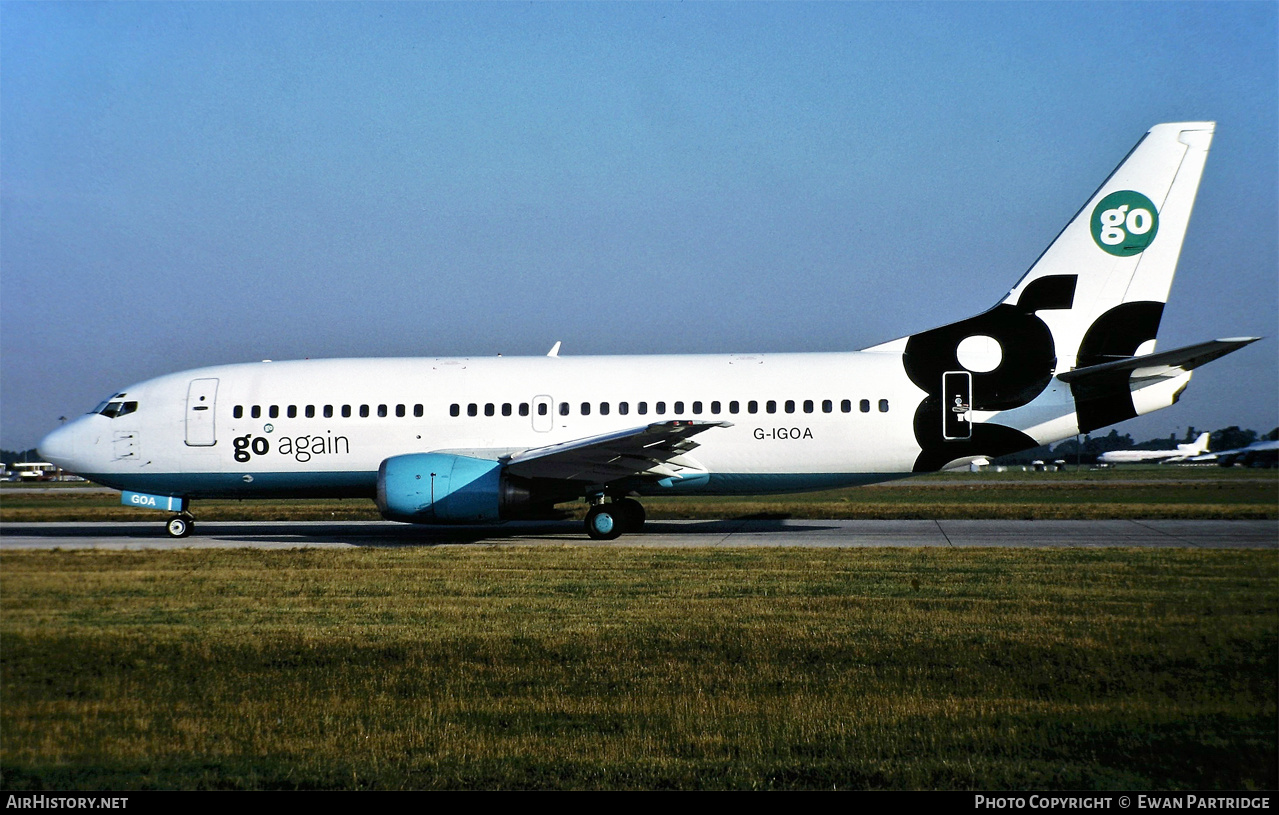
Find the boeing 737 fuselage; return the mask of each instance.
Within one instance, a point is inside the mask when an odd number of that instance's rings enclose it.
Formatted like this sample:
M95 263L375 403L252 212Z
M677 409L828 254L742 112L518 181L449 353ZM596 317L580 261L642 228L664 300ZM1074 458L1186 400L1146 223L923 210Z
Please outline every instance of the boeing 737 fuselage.
M1213 123L1177 123L1152 128L1001 303L980 315L864 350L847 353L605 357L348 359L235 364L171 374L125 388L84 416L50 433L38 448L46 459L91 480L123 491L123 503L170 511L169 533L181 537L192 530L189 502L199 498L369 497L387 519L417 523L489 523L534 514L560 501L587 500L586 532L597 539L640 529L645 514L636 497L658 494L751 494L804 491L888 480L1035 447L1172 405L1197 367L1256 339L1215 340L1168 352L1154 352L1155 339L1213 132Z

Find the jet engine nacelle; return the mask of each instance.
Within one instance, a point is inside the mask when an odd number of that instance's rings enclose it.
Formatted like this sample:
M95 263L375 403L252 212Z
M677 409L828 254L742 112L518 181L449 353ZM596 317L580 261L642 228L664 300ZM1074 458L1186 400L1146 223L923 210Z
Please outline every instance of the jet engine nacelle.
M498 461L441 453L419 453L391 457L382 462L378 472L376 501L382 516L389 520L414 523L489 523L507 518L516 510L528 503L529 493L527 489L511 482Z

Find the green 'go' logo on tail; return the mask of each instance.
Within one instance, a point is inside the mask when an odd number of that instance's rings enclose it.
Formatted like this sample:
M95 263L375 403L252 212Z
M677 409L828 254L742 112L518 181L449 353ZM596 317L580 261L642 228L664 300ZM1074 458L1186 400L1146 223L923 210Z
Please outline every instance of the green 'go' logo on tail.
M1158 230L1158 214L1155 206L1145 195L1134 191L1125 190L1112 193L1101 200L1093 211L1091 218L1091 229L1094 240L1103 251L1116 256L1130 256L1140 253L1152 243Z

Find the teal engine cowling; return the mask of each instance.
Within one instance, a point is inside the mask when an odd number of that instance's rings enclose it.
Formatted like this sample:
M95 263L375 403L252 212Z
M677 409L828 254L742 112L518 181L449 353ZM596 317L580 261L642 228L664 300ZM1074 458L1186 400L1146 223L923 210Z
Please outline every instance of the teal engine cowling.
M389 520L413 523L488 523L507 519L529 504L528 488L514 482L504 474L501 463L497 461L443 453L418 453L391 457L382 462L378 472L376 501L382 516Z

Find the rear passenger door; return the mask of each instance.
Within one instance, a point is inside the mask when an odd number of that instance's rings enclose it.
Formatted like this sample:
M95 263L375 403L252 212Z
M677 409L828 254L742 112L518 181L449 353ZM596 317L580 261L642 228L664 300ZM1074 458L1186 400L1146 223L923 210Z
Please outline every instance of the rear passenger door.
M971 412L972 396L971 372L966 371L943 373L943 439L948 440L966 440L972 437L972 416Z

